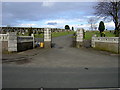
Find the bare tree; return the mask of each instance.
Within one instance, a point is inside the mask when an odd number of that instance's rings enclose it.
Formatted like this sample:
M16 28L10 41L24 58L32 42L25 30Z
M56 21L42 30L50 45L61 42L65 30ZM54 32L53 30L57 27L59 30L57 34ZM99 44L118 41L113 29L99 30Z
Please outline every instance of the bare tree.
M98 2L98 4L94 7L95 9L95 13L97 16L104 17L104 19L112 19L115 24L115 33L117 37L119 34L120 29L119 31L120 23L119 25L120 21L120 1L116 0L109 0L109 2Z
M90 17L88 20L88 22L90 25L91 30L95 29L96 25L97 19L96 17Z

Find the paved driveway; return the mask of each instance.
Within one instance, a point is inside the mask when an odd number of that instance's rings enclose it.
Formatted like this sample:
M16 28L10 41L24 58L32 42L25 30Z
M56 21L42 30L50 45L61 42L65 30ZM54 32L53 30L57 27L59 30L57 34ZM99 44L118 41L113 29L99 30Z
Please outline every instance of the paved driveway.
M91 48L81 48L79 49L72 47L71 48L72 42L71 34L67 36L64 36L55 38L51 41L55 44L53 48L51 49L39 49L41 48L26 51L17 53L18 54L12 54L11 56L7 55L3 55L3 59L8 61L10 60L11 62L4 63L3 66L3 87L17 87L15 88L21 87L25 88L23 87L31 88L29 87L38 88L42 87L49 88L76 88L81 88L86 87L84 88L91 87L118 87L118 55L107 52L95 50ZM11 61L16 60L16 63Z

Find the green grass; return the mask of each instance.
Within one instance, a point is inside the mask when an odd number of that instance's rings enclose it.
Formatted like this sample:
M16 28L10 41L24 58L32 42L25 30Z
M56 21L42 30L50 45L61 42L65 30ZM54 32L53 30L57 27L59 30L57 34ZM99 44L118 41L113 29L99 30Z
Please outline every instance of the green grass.
M75 31L71 31L67 32L56 32L58 33L54 32L52 33L52 37L56 37L63 36L71 34L75 33L73 32Z
M17 35L19 36L29 36L28 33L23 34L25 35L21 34Z
M43 34L34 34L34 37L37 38L43 38Z
M52 37L56 37L63 36L71 34L75 33L73 32L75 31L71 31L67 32L54 32L52 33ZM35 37L38 38L43 38L43 34L35 34Z
M85 33L85 38L86 40L90 40L92 37L92 36L96 34L97 37L100 37L100 32L98 31L89 31ZM115 37L115 34L111 33L113 32L107 31L103 31L105 32L105 36L108 37Z
M98 31L88 31L86 32L85 33L85 38L86 40L90 40L92 37L92 36L96 34L98 38L99 36L100 38L100 32ZM74 31L68 31L70 32L67 31L65 32L52 32L52 37L56 37L63 36L75 33ZM108 31L104 31L107 38L108 37L115 37L115 33L114 35L113 32ZM35 36L35 38L43 38L43 34L34 34ZM28 36L28 33L23 34L25 35L20 34L22 35L18 35L21 36ZM74 38L74 37L73 36L73 38Z

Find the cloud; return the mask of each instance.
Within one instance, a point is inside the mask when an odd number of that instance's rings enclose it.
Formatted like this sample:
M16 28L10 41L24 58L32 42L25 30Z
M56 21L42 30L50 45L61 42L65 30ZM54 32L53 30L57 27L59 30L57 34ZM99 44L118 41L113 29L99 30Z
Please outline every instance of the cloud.
M32 27L37 26L39 25L32 23L34 24L19 24L19 26L24 27Z
M42 6L46 7L50 7L54 5L56 3L54 2L44 2L43 0Z
M105 23L105 24L106 29L110 29L108 30L113 29L114 31L115 26L114 22L113 21Z
M91 3L75 2L3 2L2 7L2 20L3 18L2 23L4 25L15 25L23 22L24 21L39 21L53 19L58 19L62 18L64 19L68 19L73 18L71 19L78 18L84 18L84 16L91 15L92 15L93 10L92 7L95 3Z
M94 10L93 7L96 3L92 2L54 2L49 2L46 1L42 2L3 2L2 5L2 25L20 26L24 26L29 27L30 25L36 27L43 27L60 28L65 28L63 27L67 24L71 26L69 27L82 28L89 29L90 25L87 22L90 17L94 17L94 13L93 15ZM114 28L114 23L112 22L106 22L105 24L106 28L111 29L109 28ZM97 23L97 27L99 24L100 23ZM0 15L1 17L1 13Z
M50 20L46 20L46 22L44 23L48 24L49 22L53 23L62 24L73 23L86 21L83 19L76 18L70 19L63 19L59 18L61 19Z
M47 25L57 25L57 22L48 22Z

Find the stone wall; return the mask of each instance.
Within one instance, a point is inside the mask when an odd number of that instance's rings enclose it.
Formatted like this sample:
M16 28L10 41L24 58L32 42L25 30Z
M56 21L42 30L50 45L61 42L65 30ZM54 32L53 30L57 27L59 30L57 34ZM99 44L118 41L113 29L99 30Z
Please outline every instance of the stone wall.
M21 51L29 49L32 49L34 46L34 35L30 36L17 36L15 32L9 32L11 33L4 34L0 34L0 43L3 43L1 44L2 46L1 45L2 51L8 51L12 52L17 51Z
M1 48L2 51L8 51L8 34L0 34L0 38Z
M17 43L17 51L19 52L20 51L24 51L29 49L33 49L33 42L24 42L20 43L21 42Z
M30 49L32 49L34 44L34 38L31 36L18 36L17 39L17 51L22 51Z
M112 52L116 53L120 53L119 44L119 38L117 37L92 37L92 47L98 49Z
M8 51L8 41L2 41L2 43L1 41L2 45L1 48L2 46L2 51Z
M13 52L11 51L15 51L16 53L17 49L17 37L16 32L10 32L12 33L8 33L8 51Z

